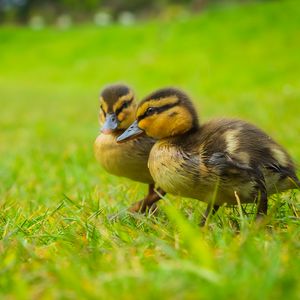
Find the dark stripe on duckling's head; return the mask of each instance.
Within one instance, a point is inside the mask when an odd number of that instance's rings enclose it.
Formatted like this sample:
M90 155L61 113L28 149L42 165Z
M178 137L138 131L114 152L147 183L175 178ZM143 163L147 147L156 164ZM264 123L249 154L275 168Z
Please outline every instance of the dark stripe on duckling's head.
M138 120L138 126L146 132L150 136L158 139L160 138L178 135L199 127L199 125L197 113L189 97L183 92L174 88L164 88L153 93L148 96L139 104L136 115L136 119Z
M151 106L147 108L143 115L138 116L137 120L139 121L154 114L157 114L167 110L173 107L178 105L179 101L175 101L177 102L167 104L160 106ZM173 117L175 112L173 113L172 114Z
M122 99L124 100L120 102L122 103L118 103L113 107L115 111L116 116L118 116L123 110L127 109L131 105L133 101L133 97L129 98L128 99L130 100Z
M107 109L105 112L112 112L114 111L114 107L117 103L118 102L128 101L132 101L134 97L133 91L127 86L122 84L116 84L105 87L100 94L100 101L103 106L104 110Z

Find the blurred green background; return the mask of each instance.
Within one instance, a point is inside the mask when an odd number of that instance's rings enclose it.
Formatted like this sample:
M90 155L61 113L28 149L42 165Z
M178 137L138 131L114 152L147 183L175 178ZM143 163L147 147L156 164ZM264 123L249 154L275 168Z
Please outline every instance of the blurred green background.
M93 158L93 143L98 133L98 97L100 89L109 83L122 82L132 86L140 99L155 89L165 86L176 86L186 91L195 101L202 121L217 117L235 117L242 118L258 125L288 149L296 162L300 162L299 136L300 132L300 25L299 21L300 7L297 1L136 1L15 1L1 0L1 9L0 46L0 266L0 294L15 299L107 299L118 297L125 299L139 298L206 299L240 299L241 293L245 299L299 299L299 218L293 218L293 212L299 212L299 193L277 197L271 215L271 233L264 229L242 228L238 235L225 208L212 223L213 229L195 230L204 206L196 201L184 200L168 195L157 218L144 217L123 219L113 224L107 221L107 215L126 208L129 204L141 198L146 187L128 180L114 177L102 171ZM185 217L181 219L165 202L170 201Z

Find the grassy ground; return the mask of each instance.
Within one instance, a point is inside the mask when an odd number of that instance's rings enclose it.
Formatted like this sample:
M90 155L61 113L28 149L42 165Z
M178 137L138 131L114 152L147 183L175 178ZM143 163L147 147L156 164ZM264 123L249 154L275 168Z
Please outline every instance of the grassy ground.
M118 222L108 222L107 215L123 210L131 203L141 198L147 187L140 184L111 176L97 166L91 149L97 133L98 92L103 85L111 82L122 81L132 85L140 98L156 88L168 85L179 86L188 92L197 102L202 121L217 116L239 117L251 121L264 129L287 148L296 161L300 162L299 134L300 130L300 59L300 32L299 21L300 7L295 0L251 5L214 9L190 19L179 19L171 23L154 22L132 27L113 26L101 29L88 26L62 31L47 29L37 32L22 28L0 28L0 35L0 178L0 295L9 299L213 299L300 299L300 219L293 216L300 208L300 193L290 193L273 197L271 203L268 229L251 224L236 210L223 208L211 222L211 226L200 230L197 226L204 205L194 200L182 199L169 195L161 202L159 215L133 217L123 214Z

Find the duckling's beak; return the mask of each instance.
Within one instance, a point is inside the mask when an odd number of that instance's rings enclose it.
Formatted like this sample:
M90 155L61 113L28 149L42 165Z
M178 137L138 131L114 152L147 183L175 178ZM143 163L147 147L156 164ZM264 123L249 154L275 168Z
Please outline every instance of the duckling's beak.
M118 137L117 140L118 143L122 142L126 140L132 139L144 133L144 131L138 127L138 123L137 120L129 126L125 132Z
M116 113L108 113L106 116L105 122L102 128L101 127L101 132L105 134L109 134L113 132L113 131L118 128L119 122L115 114Z

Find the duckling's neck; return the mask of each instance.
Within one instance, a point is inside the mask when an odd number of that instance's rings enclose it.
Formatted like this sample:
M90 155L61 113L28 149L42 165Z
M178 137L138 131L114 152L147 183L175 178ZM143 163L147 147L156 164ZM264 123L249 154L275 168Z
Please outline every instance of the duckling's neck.
M170 136L160 139L161 140L165 142L169 142L173 144L183 145L182 144L182 143L192 139L193 135L200 131L200 127L198 123L193 126L187 131L181 134Z
M196 122L191 128L184 133L180 135L177 136L186 137L192 135L200 130L200 126L198 122Z
M193 124L191 128L186 132L190 134L197 132L198 130L199 132L200 126L198 118L197 120L196 118L193 122Z

